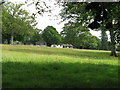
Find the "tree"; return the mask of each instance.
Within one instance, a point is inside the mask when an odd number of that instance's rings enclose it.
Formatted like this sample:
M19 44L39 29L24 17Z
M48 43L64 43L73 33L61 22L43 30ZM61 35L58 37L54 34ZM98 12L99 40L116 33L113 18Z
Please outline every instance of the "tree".
M113 56L117 56L116 51L116 46L115 37L115 33L118 27L116 29L115 22L118 26L119 19L117 20L116 21L116 16L117 18L119 17L118 13L120 13L120 10L117 9L120 9L120 5L117 3L92 3L88 5L87 9L90 11L91 10L93 10L97 13L92 15L95 15L94 21L90 24L89 23L89 27L94 29L95 28L99 28L102 24L102 28L103 26L106 30L108 29L110 33L111 43L111 54L109 55ZM98 27L93 27L96 26L97 26L98 24ZM93 7L94 5L94 9ZM115 10L116 9L118 10Z
M84 26L88 26L86 27L90 28L94 30L104 26L105 30L109 30L110 31L111 45L111 56L118 56L116 55L115 44L115 33L117 29L113 28L116 27L118 28L119 22L119 14L117 13L120 13L120 4L116 3L108 3L110 2L105 3L99 2L100 3L95 2L87 3L69 2L71 3L67 3L63 5L64 7L61 14L60 14L64 20L67 19L67 20L71 20L75 23L80 23ZM115 21L117 25L113 24L113 21Z
M38 29L36 29L33 36L31 37L29 42L33 43L35 45L36 42L44 39L42 37L42 32L41 34L42 30Z
M103 28L105 27L101 28L101 49L104 50L108 50L108 37L106 33L106 30Z
M12 45L13 43L14 37L18 35L23 36L27 36L27 37L32 35L34 31L34 28L36 25L37 24L35 20L32 16L29 16L29 13L26 11L22 9L21 8L23 4L14 4L9 2L5 4L4 4L2 9L3 11L3 16L2 14L3 22L2 20L3 25L2 23L3 27L2 25L3 29L2 30L4 35L3 36L8 34L10 37L10 41Z
M10 24L12 24L12 21L14 18L10 16L10 15L4 7L3 5L2 10L3 14L2 15L2 42L4 42L7 38L7 42L10 43L10 36L11 36L9 32L10 32L10 28L11 28Z
M42 33L42 36L45 41L46 41L48 46L51 46L53 44L60 44L61 40L61 38L59 34L53 26L47 26Z
M65 25L62 32L61 31L61 35L63 40L62 39L63 43L65 43L72 44L74 47L79 48L93 49L97 49L98 47L98 43L99 41L97 37L93 36L92 35L89 31L88 29L83 26L80 26L78 23L79 27L76 27L76 25L73 25L75 24L71 22L71 25L70 22L66 24Z

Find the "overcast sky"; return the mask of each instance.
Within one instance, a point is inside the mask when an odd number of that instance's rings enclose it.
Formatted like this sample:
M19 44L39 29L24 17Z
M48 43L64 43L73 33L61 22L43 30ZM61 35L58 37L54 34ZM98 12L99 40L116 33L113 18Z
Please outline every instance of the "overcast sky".
M53 10L51 14L49 13L44 13L43 16L38 15L36 19L38 23L37 28L42 29L42 30L49 25L53 26L60 32L61 31L63 26L64 26L64 23L58 24L61 20L59 16L59 18L55 17L55 15L58 15L60 11L61 7L59 8L54 7L56 8L54 8L53 2L46 2L50 5L51 5L54 10ZM31 13L37 12L36 11L36 10L34 6L32 5L28 7L26 5L24 8ZM7 0L14 3L24 3L25 0ZM47 16L50 14L52 16ZM57 19L59 20L56 20Z
M61 19L58 15L62 7L58 5L58 7L55 7L53 3L54 3L54 1L54 0L53 1L53 2L49 2L49 0L46 0L48 5L50 5L51 6L53 10L51 14L49 13L47 13L43 14L43 16L38 15L36 19L36 20L38 23L37 28L42 29L42 30L46 28L48 25L51 26L55 27L56 28L58 32L62 31L62 27L64 26L64 22L59 24L59 23L61 20ZM28 7L26 6L22 7L28 11L28 12L32 13L36 12L36 10L34 6L33 5ZM100 32L101 31L95 31L91 30L90 32L95 36L99 37L100 35L101 37ZM26 1L24 0L6 0L11 2L14 3L23 3ZM52 15L50 16L48 16L48 14ZM109 35L109 32L106 33ZM31 1L33 0L29 0ZM59 17L56 17L57 16Z

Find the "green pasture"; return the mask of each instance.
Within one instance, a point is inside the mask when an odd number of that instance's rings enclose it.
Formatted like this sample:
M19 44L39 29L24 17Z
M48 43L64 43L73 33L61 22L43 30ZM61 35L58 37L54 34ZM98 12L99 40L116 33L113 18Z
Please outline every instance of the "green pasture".
M15 45L1 45L2 47L2 87L5 88L117 88L119 80L118 75L119 75L118 70L119 66L118 61L118 57L113 57L109 56L110 52L110 51L90 50L72 49L44 47L35 46Z

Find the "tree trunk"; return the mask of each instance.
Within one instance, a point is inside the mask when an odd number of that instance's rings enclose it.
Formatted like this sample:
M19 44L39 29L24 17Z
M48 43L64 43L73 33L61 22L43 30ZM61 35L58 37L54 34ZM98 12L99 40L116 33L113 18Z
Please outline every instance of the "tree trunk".
M13 37L14 39L13 35L11 35L10 44L13 45Z
M114 30L110 29L110 33L111 43L111 52L110 56L113 56L117 57L115 44L115 43Z
M101 34L102 38L101 36L101 49L103 50L107 50L108 49L107 45L108 46L107 44L108 38L104 27L102 27Z
M8 43L6 44L10 44L10 39L7 39L7 41Z

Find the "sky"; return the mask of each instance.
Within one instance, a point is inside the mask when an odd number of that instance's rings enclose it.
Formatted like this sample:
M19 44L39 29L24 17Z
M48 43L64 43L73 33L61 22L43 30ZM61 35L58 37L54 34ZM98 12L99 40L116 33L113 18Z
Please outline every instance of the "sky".
M47 1L47 5L50 5L52 9L52 12L50 13L44 13L43 16L39 15L37 16L36 20L38 23L36 27L39 29L40 29L44 30L47 26L51 26L55 27L58 32L60 33L62 30L63 25L64 27L65 22L59 23L63 20L59 17L59 13L62 8L62 7L58 5L56 8L54 5L54 0L53 1L53 2L48 1L50 0L45 0ZM32 13L36 12L36 10L34 6L32 5L28 7L26 6L24 6L23 9L25 9L29 12ZM101 35L100 33L102 32L98 31L94 31L92 30L90 31L92 35L97 36L99 39ZM14 3L18 3L16 4L20 3L24 3L26 1L24 0L6 0L11 2ZM109 39L109 32L107 32L108 36ZM33 1L33 0L29 0L29 1ZM36 0L34 0L34 1L38 1ZM47 16L50 15L52 16Z
M54 7L53 2L48 2L48 5L52 6L53 11L52 11L51 15L50 13L44 13L43 16L39 15L38 14L36 20L38 23L37 28L44 30L42 29L44 29L49 25L50 26L54 26L58 31L58 32L62 31L62 27L64 26L64 23L59 24L60 21L62 21L62 18L61 20L59 16L57 19L56 15L57 17L60 11L61 7L57 6L59 7ZM32 13L36 12L36 10L34 6L32 5L28 7L26 6L22 8L26 9L28 12ZM7 0L14 3L24 3L25 0ZM50 15L52 16L47 16Z

